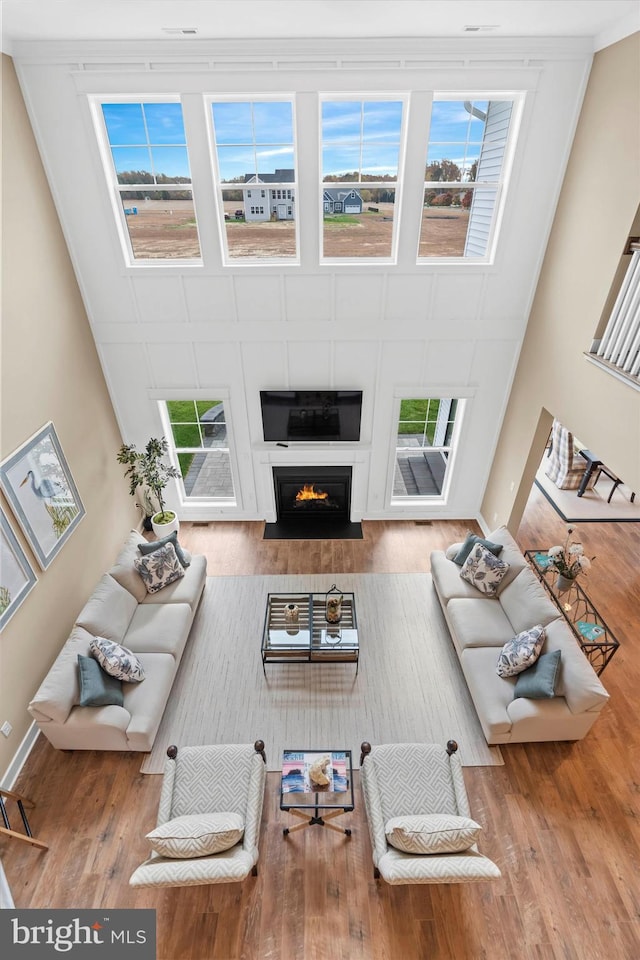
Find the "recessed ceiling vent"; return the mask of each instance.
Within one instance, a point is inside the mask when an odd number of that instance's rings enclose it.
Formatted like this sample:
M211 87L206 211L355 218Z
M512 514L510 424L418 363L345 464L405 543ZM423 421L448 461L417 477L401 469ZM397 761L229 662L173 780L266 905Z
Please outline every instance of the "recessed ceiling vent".
M193 27L164 27L161 31L169 35L188 36L192 36L197 34L198 32L197 28Z
M499 25L488 25L465 25L463 29L464 32L485 32L497 30L499 27Z

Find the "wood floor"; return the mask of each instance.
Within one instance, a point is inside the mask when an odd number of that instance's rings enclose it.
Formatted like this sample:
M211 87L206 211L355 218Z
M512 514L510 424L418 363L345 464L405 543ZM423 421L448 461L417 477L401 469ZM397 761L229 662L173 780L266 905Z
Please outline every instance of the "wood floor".
M140 775L140 755L59 753L40 737L15 787L38 803L31 817L33 831L51 846L43 853L16 841L0 840L0 851L17 907L154 907L157 911L159 960L424 960L635 960L640 954L640 737L639 524L581 524L577 529L589 556L597 557L585 587L622 644L602 678L612 699L586 739L578 743L503 746L504 767L464 768L472 814L484 827L480 846L502 869L501 881L468 885L391 887L373 879L370 847L358 782L350 840L315 826L283 840L281 827L291 821L278 807L278 774L268 776L258 877L236 884L157 891L133 890L127 885L131 872L146 856L145 832L154 827L161 777ZM260 523L217 523L204 527L184 524L180 539L192 550L207 553L209 575L326 572L427 572L430 552L462 537L469 523L364 522L364 541L263 542ZM560 543L565 527L542 496L534 489L517 537L522 548Z

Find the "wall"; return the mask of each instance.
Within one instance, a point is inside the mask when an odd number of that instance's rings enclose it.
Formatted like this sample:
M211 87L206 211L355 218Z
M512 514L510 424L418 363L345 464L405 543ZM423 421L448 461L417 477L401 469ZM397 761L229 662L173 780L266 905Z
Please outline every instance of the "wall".
M582 353L589 350L629 235L632 233L640 196L640 34L636 34L596 53L531 313L504 422L481 512L490 528L505 521L516 531L541 457L552 415L557 417L633 489L640 491L640 393L587 361ZM540 429L541 417L547 429Z
M40 570L5 500L2 506L40 579L6 626L0 639L0 723L8 720L14 728L9 738L0 737L0 777L11 761L32 721L25 708L70 631L74 619L103 570L110 564L128 528L138 520L115 454L121 439L66 246L41 163L11 59L2 56L3 185L2 235L3 239L1 410L1 458L8 456L49 420L53 421L87 514L46 571Z

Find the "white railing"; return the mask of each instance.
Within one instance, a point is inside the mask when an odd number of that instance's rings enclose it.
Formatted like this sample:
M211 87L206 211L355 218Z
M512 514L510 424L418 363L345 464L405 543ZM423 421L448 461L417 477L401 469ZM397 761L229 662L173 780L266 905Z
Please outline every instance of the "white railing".
M619 372L626 379L640 383L640 250L635 248L622 285L603 335L600 341L595 340L589 355L605 362L608 368L612 368Z

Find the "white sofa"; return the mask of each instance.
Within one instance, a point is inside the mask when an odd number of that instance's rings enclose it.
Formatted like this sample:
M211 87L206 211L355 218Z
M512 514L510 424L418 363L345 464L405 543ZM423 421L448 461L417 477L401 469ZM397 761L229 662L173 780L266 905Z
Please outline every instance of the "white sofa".
M134 557L139 557L138 544L147 542L136 530L131 532L113 567L103 576L77 618L73 630L28 707L42 732L56 748L71 750L100 750L149 751L153 744L206 580L206 557L193 556L184 576L156 593L150 594L133 564ZM101 636L127 647L138 656L145 670L145 679L140 683L123 683L124 706L81 706L77 655L89 656L91 636Z
M454 544L446 551L431 552L432 579L472 698L488 744L520 742L575 740L583 738L594 723L608 699L608 694L579 645L571 629L549 597L505 526L487 535L487 540L504 545L499 557L511 565L495 597L488 597L459 576L461 568L452 560L462 544ZM537 624L544 625L546 634L542 654L561 649L560 673L555 696L548 699L513 698L516 679L497 676L496 665L501 647L515 635Z

